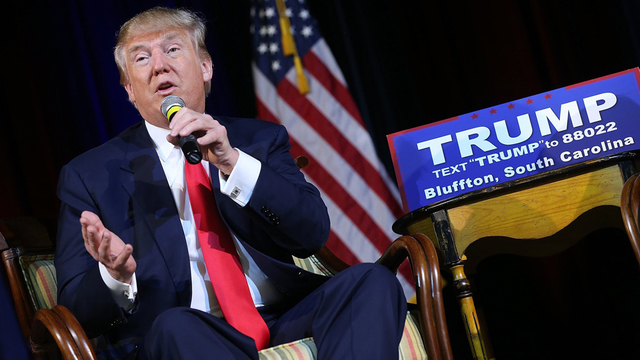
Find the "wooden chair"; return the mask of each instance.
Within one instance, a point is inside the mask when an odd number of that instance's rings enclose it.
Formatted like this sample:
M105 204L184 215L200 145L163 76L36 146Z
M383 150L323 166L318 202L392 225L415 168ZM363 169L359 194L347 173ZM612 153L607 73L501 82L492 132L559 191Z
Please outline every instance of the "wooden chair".
M637 259L640 265L640 229L638 216L640 204L640 174L634 174L624 184L621 197L621 209L624 225Z
M27 254L20 248L11 248L2 253L3 262L8 275L17 311L24 335L30 345L35 359L97 359L92 344L73 315L65 307L55 304L57 285L55 281L55 271L52 254ZM417 303L408 315L402 341L399 348L401 359L451 359L452 355L442 302L439 266L436 252L430 240L423 235L403 236L395 240L378 261L395 272L403 261L408 258L414 274ZM308 338L260 351L260 360L291 359L315 359L315 346L312 339ZM300 267L326 275L334 274L348 266L325 248L316 255L306 259L294 259Z
M10 248L2 252L2 259L11 290L18 319L23 335L30 347L34 359L97 359L91 343L74 316L64 307L60 305L55 305L57 285L55 279L55 273L52 251L39 254L25 255L23 248ZM4 237L0 232L0 239Z

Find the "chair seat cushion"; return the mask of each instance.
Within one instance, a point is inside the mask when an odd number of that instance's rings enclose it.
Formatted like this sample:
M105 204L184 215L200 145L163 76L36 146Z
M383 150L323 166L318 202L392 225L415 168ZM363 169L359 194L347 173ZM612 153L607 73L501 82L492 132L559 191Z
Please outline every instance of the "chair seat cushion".
M263 350L259 352L259 360L308 360L317 359L317 350L312 337L303 339L269 348Z
M265 349L259 352L259 356L260 360L312 360L317 359L317 350L313 338L307 338L288 343ZM399 360L427 360L427 355L421 337L416 324L416 319L409 313L408 313L402 338L399 348Z
M38 309L45 308L51 308L56 305L57 293L56 274L52 255L36 255L32 256L22 256L20 260L27 282L32 298L38 303L33 305ZM313 338L307 338L259 351L259 360L310 360L317 359L317 350ZM408 311L402 338L399 347L399 360L412 359L418 360L427 359L426 353L422 339L418 329L418 319ZM308 270L325 275L331 275L321 264L312 257L302 260L296 259L297 265Z

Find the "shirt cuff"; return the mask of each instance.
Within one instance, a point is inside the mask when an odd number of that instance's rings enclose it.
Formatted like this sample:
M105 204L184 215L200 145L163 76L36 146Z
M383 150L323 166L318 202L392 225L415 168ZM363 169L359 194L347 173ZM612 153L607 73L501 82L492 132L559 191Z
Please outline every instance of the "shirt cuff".
M102 279L109 289L113 298L119 306L128 311L134 308L137 293L137 284L135 272L132 277L132 283L128 284L114 279L103 264L99 262L99 268Z
M222 172L218 171L221 192L229 197L242 207L244 207L250 200L261 170L261 162L238 149L239 154L239 158L233 170L226 180L223 175Z

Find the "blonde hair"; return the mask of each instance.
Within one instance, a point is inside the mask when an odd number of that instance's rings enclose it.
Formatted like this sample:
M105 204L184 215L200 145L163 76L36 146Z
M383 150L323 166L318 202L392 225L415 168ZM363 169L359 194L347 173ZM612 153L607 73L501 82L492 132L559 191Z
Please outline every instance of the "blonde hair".
M118 33L118 38L117 43L114 49L114 56L120 75L120 84L124 86L129 81L126 67L125 52L125 45L131 38L142 33L152 32L170 28L178 28L186 30L197 54L202 59L211 58L206 48L205 41L206 28L204 19L194 12L184 9L172 9L161 7L156 7L138 14L122 25ZM211 90L211 80L205 84L205 94L208 95Z

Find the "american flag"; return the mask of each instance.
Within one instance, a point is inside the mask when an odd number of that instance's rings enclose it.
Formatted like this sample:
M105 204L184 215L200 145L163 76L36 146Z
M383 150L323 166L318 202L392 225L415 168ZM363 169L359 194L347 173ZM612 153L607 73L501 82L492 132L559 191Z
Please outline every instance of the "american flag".
M293 156L306 155L311 163L303 169L306 178L318 188L329 211L331 222L331 232L326 246L339 257L350 264L375 261L397 236L392 230L392 223L403 214L398 191L378 158L370 135L348 90L343 76L307 7L304 0L252 0L250 13L252 20L251 31L254 43L252 67L259 118L285 125L290 135ZM409 297L413 292L413 283L409 268L405 263L398 276Z

